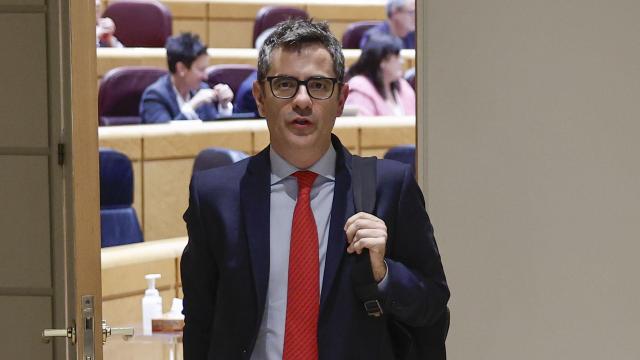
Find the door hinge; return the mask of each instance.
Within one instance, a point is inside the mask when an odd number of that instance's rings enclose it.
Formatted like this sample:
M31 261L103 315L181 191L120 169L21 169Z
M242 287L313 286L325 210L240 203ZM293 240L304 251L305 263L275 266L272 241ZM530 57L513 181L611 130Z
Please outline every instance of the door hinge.
M65 156L65 144L63 143L59 143L57 147L58 164L62 166L63 164L64 166Z

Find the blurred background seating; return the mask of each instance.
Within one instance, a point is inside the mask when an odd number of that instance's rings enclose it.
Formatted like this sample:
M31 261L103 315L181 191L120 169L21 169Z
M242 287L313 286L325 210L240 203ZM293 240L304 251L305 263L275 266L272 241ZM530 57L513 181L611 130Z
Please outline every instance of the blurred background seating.
M253 29L253 35L251 45L254 46L256 40L261 33L277 24L290 18L299 18L308 19L309 15L305 10L298 8L282 6L265 6L259 10L256 16Z
M384 155L384 159L389 159L398 161L407 164L411 166L412 173L415 175L415 145L399 145L390 148Z
M146 88L160 77L166 74L167 71L159 68L142 66L130 66L116 68L109 71L100 82L98 97L98 113L100 125L114 125L137 124L142 123L139 114L139 104L142 94Z
M172 20L172 16L168 8L161 2L154 0L117 0L111 2L102 15L112 19L116 27L115 35L122 44L127 47L164 47L165 41L172 33L173 29Z
M141 242L143 241L143 236L135 209L132 207L133 201L133 171L131 162L125 154L109 148L99 148L100 197L101 241L102 247L106 247Z
M381 21L360 21L349 24L342 36L342 45L344 49L358 49L360 48L359 44L364 33L371 28L379 24Z
M223 166L229 165L248 157L248 155L241 151L231 149L216 147L211 147L203 150L197 155L194 161L192 172L194 173L200 171Z

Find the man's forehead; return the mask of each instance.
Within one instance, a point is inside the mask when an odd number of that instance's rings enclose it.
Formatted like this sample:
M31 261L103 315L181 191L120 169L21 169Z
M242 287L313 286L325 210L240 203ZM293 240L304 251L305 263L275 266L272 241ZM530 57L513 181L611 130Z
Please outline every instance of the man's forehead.
M310 60L303 63L306 65L317 65L325 69L317 69L320 70L330 71L331 74L326 74L334 76L333 61L330 53L326 47L320 43L308 43L300 46L280 47L273 50L271 54L271 64L269 73L280 73L292 71L293 69L288 68L289 62L298 60L303 57L311 56Z

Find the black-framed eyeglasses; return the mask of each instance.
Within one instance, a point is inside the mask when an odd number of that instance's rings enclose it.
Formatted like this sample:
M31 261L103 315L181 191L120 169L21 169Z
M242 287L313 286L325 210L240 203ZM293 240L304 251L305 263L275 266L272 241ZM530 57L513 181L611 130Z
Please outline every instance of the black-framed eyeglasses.
M300 85L304 85L309 96L314 99L323 100L330 98L334 92L335 84L338 82L336 78L323 77L317 76L311 77L306 80L299 80L296 78L289 76L272 76L265 78L269 83L272 93L276 98L283 99L292 99L297 93Z

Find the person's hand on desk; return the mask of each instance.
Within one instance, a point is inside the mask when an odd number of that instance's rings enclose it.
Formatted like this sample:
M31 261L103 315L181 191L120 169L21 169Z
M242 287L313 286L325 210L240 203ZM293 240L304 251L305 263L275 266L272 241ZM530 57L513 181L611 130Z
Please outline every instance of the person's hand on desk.
M232 101L234 95L233 92L230 87L226 84L216 84L213 89L216 93L217 100L220 105L224 107L226 107L228 103Z
M201 106L205 104L210 103L217 100L217 92L213 89L200 89L188 102L194 110Z

